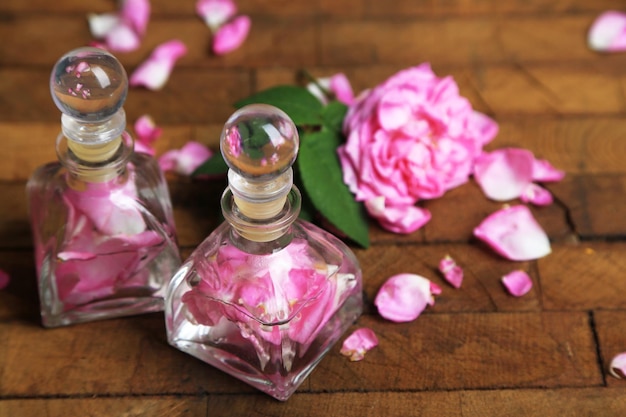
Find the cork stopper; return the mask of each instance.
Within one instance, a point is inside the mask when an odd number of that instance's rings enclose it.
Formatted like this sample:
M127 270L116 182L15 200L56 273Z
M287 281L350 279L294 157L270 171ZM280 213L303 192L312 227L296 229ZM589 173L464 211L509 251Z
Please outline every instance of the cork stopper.
M64 136L68 139L68 147L78 159L91 163L96 163L106 161L113 157L122 143L121 136L126 126L125 115L122 106L128 93L128 80L124 68L114 56L107 52L98 48L84 47L69 52L59 59L53 68L50 79L50 88L53 101L62 113L62 128Z
M299 139L296 127L289 117L278 108L263 104L252 104L244 107L235 112L227 121L221 135L221 151L225 161L230 169L228 175L230 189L233 195L235 204L242 215L252 220L266 220L277 216L284 208L287 196L293 186L293 174L292 167L297 155L299 144Z

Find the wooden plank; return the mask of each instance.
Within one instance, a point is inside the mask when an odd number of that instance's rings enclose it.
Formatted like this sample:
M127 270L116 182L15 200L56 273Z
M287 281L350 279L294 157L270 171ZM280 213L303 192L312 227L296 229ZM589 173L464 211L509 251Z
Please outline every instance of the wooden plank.
M489 14L566 14L586 12L601 12L608 9L620 9L624 4L618 0L597 0L593 2L587 2L583 0L561 0L548 3L539 0L502 2L497 0L460 0L440 2L434 0L417 2L410 0L398 0L391 8L383 3L364 0L320 0L316 2L297 2L286 0L275 0L270 3L263 0L237 0L238 10L242 13L267 15L292 16L308 15L320 13L324 15L348 17L409 17L458 15L467 16ZM77 13L103 13L117 10L116 4L108 0L98 0L87 2L76 0L68 0L54 3L44 0L32 0L25 2L18 0L5 0L0 5L0 12L26 14L52 13L56 14ZM195 0L182 0L174 3L166 0L150 0L153 16L165 15L170 16L190 15L195 13Z
M190 14L176 19L156 17L151 19L149 28L138 49L132 52L115 54L130 73L138 65L145 60L153 49L160 44L171 39L177 39L185 43L188 52L176 63L177 67L192 66L214 67L212 68L271 66L281 64L293 66L312 66L317 64L315 37L316 30L314 21L309 18L297 17L287 19L280 16L266 16L255 19L248 37L242 47L225 56L217 57L211 53L211 32L201 19L194 14L192 9ZM0 44L0 65L35 65L50 68L60 57L71 49L89 44L93 39L89 31L87 17L73 16L43 15L19 15L7 21L0 21L0 38L11 40ZM282 41L289 38L289 42Z
M383 20L379 19L346 21L332 20L323 20L320 36L321 63L325 65L342 65L403 64L420 60L427 60L437 65L510 62L565 61L579 60L588 61L598 60L597 54L590 50L584 40L590 24L596 16L596 12L569 16L516 17L503 17L451 18L422 20L411 18ZM570 36L573 32L580 36Z
M622 242L584 242L578 245L569 245L554 246L552 254L538 261L538 273L540 278L542 293L542 302L545 309L550 310L579 310L606 309L624 309L626 305L623 295L626 290L626 283L622 278L626 269L626 260L623 255L626 251L626 244Z
M601 174L599 175L578 175L566 177L564 181L549 186L549 188L568 209L577 234L584 238L602 237L615 238L623 238L626 234L626 206L624 196L626 192L626 174Z
M381 415L392 417L445 415L450 416L477 415L488 417L500 417L504 415L542 415L548 417L569 416L573 417L595 415L600 409L604 416L617 416L626 412L626 394L619 388L572 388L548 391L523 389L509 390L492 390L436 392L377 392L365 393L353 392L343 393L295 394L286 402L280 403L262 394L210 396L205 398L189 397L134 397L79 399L15 399L0 401L0 415L27 417L37 417L43 415L50 417L63 417L71 413L78 413L82 416L117 415L131 416L148 415L191 416L204 415L204 409L210 415L259 417L263 416L286 417L296 415L300 417L323 417L331 415L339 415L349 417L377 417Z
M142 397L138 398L128 397L120 398L79 398L16 399L0 401L0 416L38 417L40 416L53 417L82 416L86 417L99 416L122 416L126 417L153 416L189 417L204 416L207 412L207 400L203 398L191 397Z
M601 385L602 378L596 364L595 348L586 313L561 313L433 314L425 314L412 323L392 324L374 316L362 316L357 325L372 328L379 337L380 345L369 353L364 361L355 363L338 354L340 345L335 346L298 392L408 390L442 390L470 388L539 387L586 387ZM148 395L157 394L236 393L255 392L252 388L217 370L166 345L163 319L161 313L124 319L103 321L50 330L31 322L14 321L0 323L0 391L6 396Z
M373 417L384 415L389 417L422 416L463 416L478 415L486 417L519 416L532 416L541 415L546 417L579 416L591 416L600 413L605 416L618 416L626 412L626 394L621 389L593 388L575 388L554 390L496 390L416 392L324 393L313 395L297 393L285 403L279 405L264 397L219 396L209 398L209 410L219 415L225 415L227 409L233 414L254 417L268 416L285 417L296 415L304 417L327 416L331 415Z
M337 354L329 355L311 376L311 389L315 392L333 391L430 390L539 387L543 388L600 386L603 377L598 369L593 337L586 312L560 313L437 314L424 314L412 323L394 324L373 316L362 316L356 325L372 328L379 338L379 346L368 353L364 361L354 363ZM338 346L333 349L333 354L339 351Z
M0 5L0 12L19 14L70 14L106 13L115 12L118 8L116 2L109 0L97 0L86 2L79 0L66 0L54 3L44 0L32 0L25 2L18 0L5 0ZM269 3L263 0L237 0L238 12L244 14L284 16L295 16L308 15L317 13L317 5L313 2L297 2L286 0L274 0ZM195 16L195 4L198 0L182 0L175 2L164 0L150 0L152 17L164 17Z
M518 17L494 16L466 17L423 20L415 19L363 19L359 20L317 19L314 14L287 17L278 15L256 16L249 35L242 47L226 56L216 57L210 53L210 29L193 13L176 18L154 17L138 50L128 53L118 53L120 59L129 70L141 63L155 47L166 40L179 39L187 45L188 53L178 61L177 66L200 66L213 68L234 67L270 67L282 65L294 68L311 67L317 65L336 66L373 65L378 64L406 66L424 61L439 65L473 66L477 64L547 62L608 62L617 68L624 65L626 57L618 55L601 58L586 45L585 35L597 12L590 12L568 16ZM0 44L0 63L7 65L35 65L51 67L58 58L70 49L89 44L93 39L89 32L87 19L79 15L17 15L0 23L0 37L11 41Z
M606 380L607 386L623 389L626 384L625 379L618 379L609 374L610 364L615 355L626 352L626 334L623 330L623 324L626 319L626 311L622 310L606 311L601 310L593 312L595 328L599 342L599 347L602 358L602 369L606 376ZM609 306L605 307L601 308L610 308Z
M538 0L526 1L522 0L514 1L482 0L455 0L442 2L435 0L425 1L399 0L390 5L384 2L363 0L320 0L320 8L323 13L332 16L336 16L360 18L370 17L374 18L387 17L401 18L410 17L436 17L453 15L470 16L478 15L533 14L545 15L554 14L565 14L585 12L600 12L610 9L619 9L623 7L623 3L618 0L604 0L589 2L582 0L565 0L546 2Z
M16 321L0 323L0 392L6 396L96 395L195 394L204 392L219 393L253 392L252 388L205 364L169 346L166 341L165 326L162 312L123 319L102 321L55 329L43 329L39 323Z

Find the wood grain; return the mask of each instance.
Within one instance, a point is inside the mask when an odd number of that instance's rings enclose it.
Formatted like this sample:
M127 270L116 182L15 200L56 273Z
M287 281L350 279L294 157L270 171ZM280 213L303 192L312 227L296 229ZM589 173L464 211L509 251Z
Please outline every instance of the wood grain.
M375 86L402 69L428 62L439 77L452 76L473 108L496 119L500 134L485 148L523 147L567 173L562 182L544 184L556 197L552 206L530 209L551 240L552 253L538 260L511 263L471 236L474 226L503 204L487 200L473 180L435 200L418 202L434 215L425 227L409 235L393 234L370 222L371 248L354 248L364 273L365 314L350 328L372 327L381 342L359 362L349 362L335 345L291 399L282 404L237 380L167 345L162 313L89 323L51 330L41 326L25 186L35 167L56 159L54 143L60 129L60 114L49 96L49 75L54 62L68 50L91 42L86 14L118 11L118 2L111 0L5 0L0 3L0 194L0 268L12 276L9 285L0 291L0 417L79 416L410 416L622 416L626 414L625 381L607 375L612 356L626 350L624 285L626 220L626 82L624 53L602 54L589 50L586 37L591 23L602 11L625 9L622 0L469 0L425 1L319 0L304 2L281 0L237 0L238 13L250 15L253 29L242 47L220 58L210 53L212 33L195 12L196 0L151 0L151 20L139 50L116 54L130 75L159 43L175 38L186 42L188 53L178 61L167 84L159 92L131 87L125 107L130 132L137 117L148 113L164 131L156 146L157 156L195 139L217 151L221 129L238 99L279 84L303 84L303 70L317 78L344 72L356 93ZM167 173L182 256L186 257L220 223L219 202L225 179L191 179ZM442 287L442 292L415 322L397 324L381 319L373 300L387 278L398 273L418 273ZM515 269L527 271L533 281L532 291L520 298L507 294L499 279ZM465 271L461 289L450 287L437 269L439 260L449 253Z

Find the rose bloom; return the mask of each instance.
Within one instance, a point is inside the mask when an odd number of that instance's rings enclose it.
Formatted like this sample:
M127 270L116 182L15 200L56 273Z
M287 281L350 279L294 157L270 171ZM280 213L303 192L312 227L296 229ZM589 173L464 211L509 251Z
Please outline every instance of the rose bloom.
M343 127L348 141L338 149L345 182L354 194L357 201L363 201L370 214L378 220L385 229L400 233L411 233L429 220L430 213L414 205L420 200L441 197L446 191L466 182L471 174L474 160L482 151L482 147L494 138L498 130L497 124L487 116L473 110L468 100L459 95L458 87L452 77L437 78L427 63L398 72L376 88L363 92L349 108Z

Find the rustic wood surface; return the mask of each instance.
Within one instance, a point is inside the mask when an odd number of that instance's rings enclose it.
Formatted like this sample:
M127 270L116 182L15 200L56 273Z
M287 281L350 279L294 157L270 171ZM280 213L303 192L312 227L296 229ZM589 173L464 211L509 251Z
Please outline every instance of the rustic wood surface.
M297 392L283 404L167 345L162 313L47 330L41 327L24 186L35 167L55 159L54 140L60 128L60 116L49 95L48 78L52 65L64 52L90 42L86 14L117 10L114 0L1 0L0 5L0 139L0 267L11 274L10 286L0 292L0 416L466 416L626 416L626 382L608 375L610 359L626 348L626 54L593 53L586 45L586 33L593 19L605 9L626 10L626 0L467 0L431 1L317 0L237 0L240 12L252 16L252 32L242 48L222 58L210 55L210 31L194 13L194 0L152 0L153 15L140 50L118 56L130 73L158 43L177 37L186 43L190 51L178 63L166 87L158 92L132 88L125 106L130 124L142 114L149 113L164 130L158 153L195 139L215 148L221 127L233 109L233 102L265 87L296 82L302 68L319 77L345 72L357 92L376 85L400 69L429 61L438 75L452 75L474 107L498 120L501 133L488 147L524 146L568 173L564 181L548 186L557 199L552 206L532 210L552 240L553 253L539 261L515 263L499 258L471 237L472 228L501 205L487 200L473 182L425 204L433 213L433 220L413 235L398 236L371 225L372 248L355 249L363 268L367 310L355 325L372 327L381 341L360 363L348 362L335 346ZM182 251L187 255L218 223L218 198L224 183L192 180L168 175ZM380 319L371 301L386 278L401 271L421 274L444 287L434 306L412 323L394 324ZM519 299L506 294L498 278L516 267L528 271L535 285L530 293ZM437 263L447 252L465 267L466 279L458 291L447 285L436 271Z

